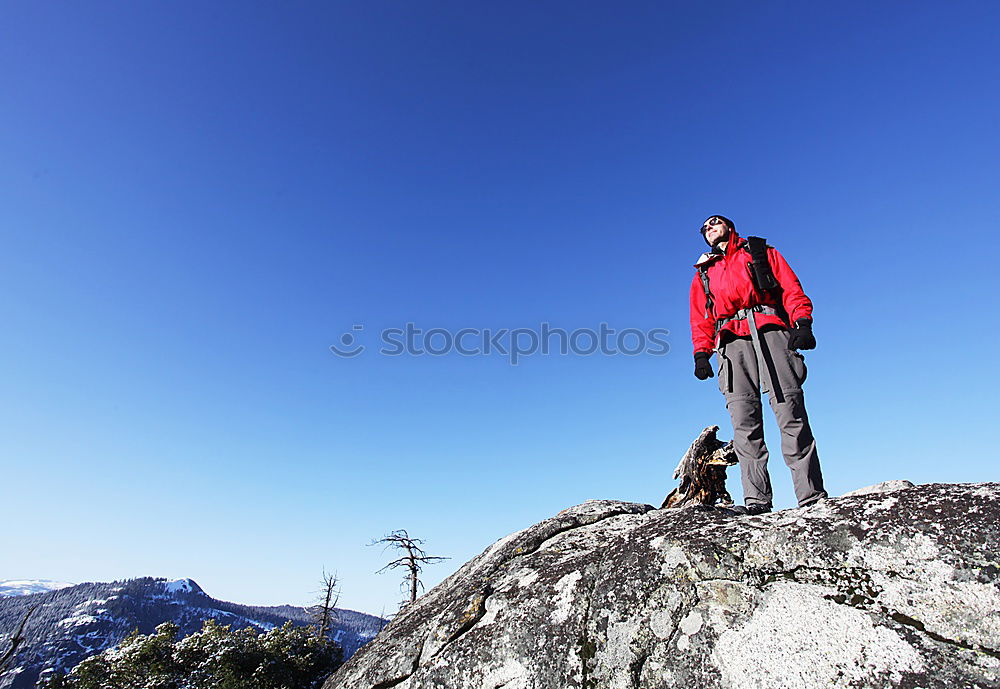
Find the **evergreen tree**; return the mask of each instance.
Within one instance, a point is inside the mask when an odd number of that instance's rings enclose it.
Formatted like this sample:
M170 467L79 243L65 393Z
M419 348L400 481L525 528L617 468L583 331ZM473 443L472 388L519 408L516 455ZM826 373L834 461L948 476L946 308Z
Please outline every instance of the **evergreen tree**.
M214 619L207 619L200 631L178 640L178 626L170 622L159 625L152 635L142 635L135 631L126 637L120 645L84 660L65 674L55 673L38 684L43 689L317 689L326 677L342 663L342 650L330 640L318 637L311 628L293 625L292 621L261 635L252 627L234 631L227 625L219 625Z

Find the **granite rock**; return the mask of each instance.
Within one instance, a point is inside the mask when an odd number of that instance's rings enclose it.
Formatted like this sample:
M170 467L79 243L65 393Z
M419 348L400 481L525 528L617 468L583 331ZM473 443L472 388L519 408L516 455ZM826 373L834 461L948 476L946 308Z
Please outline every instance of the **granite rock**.
M649 505L603 500L591 500L496 542L406 609L325 683L324 689L655 689L671 687L802 689L838 687L999 687L1000 676L1000 483L902 486L824 500L812 506L738 518L730 510L698 506L681 509L655 509Z

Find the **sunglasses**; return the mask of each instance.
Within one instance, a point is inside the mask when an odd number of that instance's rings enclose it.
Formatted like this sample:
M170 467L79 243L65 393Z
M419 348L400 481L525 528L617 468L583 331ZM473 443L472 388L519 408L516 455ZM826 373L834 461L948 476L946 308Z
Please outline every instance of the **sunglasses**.
M704 234L710 227L719 225L725 222L716 217L714 217L709 219L706 223L701 226L700 232Z

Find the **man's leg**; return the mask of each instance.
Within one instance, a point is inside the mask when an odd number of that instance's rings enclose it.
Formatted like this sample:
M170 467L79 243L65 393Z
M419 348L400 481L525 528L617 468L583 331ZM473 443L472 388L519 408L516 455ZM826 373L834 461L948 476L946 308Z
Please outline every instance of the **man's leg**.
M732 422L734 433L733 445L740 464L745 504L771 507L773 496L772 489L767 469L768 451L765 445L758 369L756 355L750 339L737 338L723 345L719 368L719 386L725 397Z
M788 332L783 330L773 330L763 333L772 353L785 401L781 403L776 402L773 395L769 395L769 400L781 432L782 452L784 459L792 474L793 484L799 506L805 506L827 496L823 483L816 444L809 422L804 402L804 396L801 386L806 377L806 368L802 354L787 349Z

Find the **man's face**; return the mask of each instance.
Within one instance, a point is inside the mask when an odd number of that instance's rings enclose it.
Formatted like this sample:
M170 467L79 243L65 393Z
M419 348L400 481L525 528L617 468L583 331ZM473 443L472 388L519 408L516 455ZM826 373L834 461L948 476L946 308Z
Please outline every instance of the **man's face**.
M717 217L713 216L708 219L702 227L705 239L710 245L715 246L716 242L726 238L728 234L728 229L724 221Z

